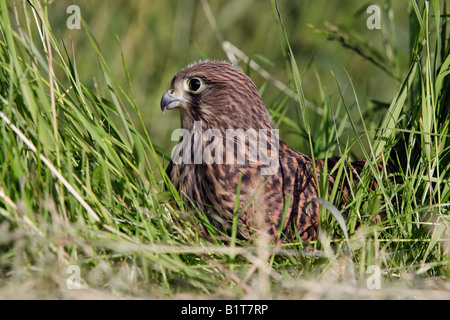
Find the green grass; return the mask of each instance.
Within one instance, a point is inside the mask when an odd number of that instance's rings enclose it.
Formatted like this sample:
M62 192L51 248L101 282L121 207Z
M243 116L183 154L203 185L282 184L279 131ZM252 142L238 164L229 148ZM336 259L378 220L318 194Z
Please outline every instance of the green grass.
M170 183L164 171L170 144L160 144L168 136L153 129L165 121L146 109L144 92L159 98L176 68L160 68L170 74L164 75L145 69L123 49L130 38L111 35L114 50L104 48L94 33L100 29L110 31L83 10L82 41L69 38L53 27L57 2L0 1L0 298L193 298L335 298L448 297L450 170L449 108L450 102L448 14L446 6L437 1L409 2L408 58L399 54L401 45L395 31L398 26L389 1L383 5L383 46L375 46L351 28L329 24L307 28L315 37L327 37L337 46L372 65L377 80L389 78L395 89L380 95L384 102L365 92L352 71L332 72L331 83L313 59L306 62L298 57L295 30L286 6L278 7L273 0L260 13L274 28L274 40L281 45L274 50L281 71L264 74L259 68L271 69L273 57L253 53L253 64L238 56L241 67L255 78L275 123L289 143L317 159L335 155L360 156L370 162L345 207L348 212L344 229L329 205L322 212L319 240L307 247L301 243L269 244L260 242L223 241L224 235L208 223L204 213L190 210ZM220 30L228 21L205 1L200 1L197 9L208 14L201 35L208 31L219 41L231 38ZM396 158L397 140L406 140L406 148L400 156L404 165L394 181L387 181L375 164ZM373 264L382 269L382 290L367 290L366 271ZM67 268L72 265L80 267L82 290L69 290ZM194 42L198 57L218 58L202 39ZM321 196L334 204L339 196L338 189L329 194L322 178ZM173 2L168 5L155 4L158 10L188 10L188 5ZM275 80L285 71L287 86L281 87ZM374 175L378 183L377 189L368 191L368 184ZM152 87L143 84L146 71L152 75ZM155 64L171 65L177 53L170 53L172 58ZM228 55L246 51L231 45ZM208 242L202 233L201 224L213 240ZM117 18L117 24L128 21L125 13ZM166 32L166 37L181 41L180 36ZM313 99L308 94L311 87L317 88ZM167 17L151 16L163 24ZM142 6L137 2L132 2L129 8ZM343 238L347 233L350 252ZM156 97L151 108L158 110ZM337 166L339 176L343 175L342 166ZM376 220L380 212L385 216L381 221ZM192 61L181 61L179 68Z

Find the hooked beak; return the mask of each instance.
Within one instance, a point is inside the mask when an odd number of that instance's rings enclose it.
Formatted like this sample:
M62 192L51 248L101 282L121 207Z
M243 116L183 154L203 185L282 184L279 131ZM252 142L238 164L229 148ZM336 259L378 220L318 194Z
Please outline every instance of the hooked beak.
M188 100L181 95L177 95L176 91L172 89L169 89L163 96L160 103L162 111L166 110L170 110L184 105L184 104L188 102Z

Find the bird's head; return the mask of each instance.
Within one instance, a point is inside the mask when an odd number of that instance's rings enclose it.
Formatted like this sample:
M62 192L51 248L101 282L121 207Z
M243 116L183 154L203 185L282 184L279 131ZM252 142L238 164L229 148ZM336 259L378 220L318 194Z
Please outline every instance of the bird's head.
M250 78L241 71L227 62L213 61L203 61L190 65L176 74L172 80L171 86L161 98L161 107L162 111L177 108L181 111L182 128L189 128L194 121L201 121L206 128L240 128L244 129L251 128L271 128L269 115L256 86Z

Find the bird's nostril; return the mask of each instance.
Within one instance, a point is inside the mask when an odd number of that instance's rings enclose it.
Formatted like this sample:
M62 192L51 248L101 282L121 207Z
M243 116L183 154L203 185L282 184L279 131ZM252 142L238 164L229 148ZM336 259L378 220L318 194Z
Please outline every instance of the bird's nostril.
M174 93L174 89L170 89L169 92L170 95L173 95Z

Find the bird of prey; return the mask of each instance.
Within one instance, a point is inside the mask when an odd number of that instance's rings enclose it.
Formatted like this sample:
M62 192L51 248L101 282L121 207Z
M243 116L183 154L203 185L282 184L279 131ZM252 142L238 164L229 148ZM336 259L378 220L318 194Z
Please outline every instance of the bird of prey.
M183 134L175 154L177 162L172 153L172 160L167 169L167 173L174 186L178 188L183 199L205 213L212 224L229 234L233 221L238 224L238 235L246 239L258 234L266 236L272 241L279 238L301 241L316 240L320 208L320 204L312 200L319 197L317 184L320 179L320 171L325 167L325 160L312 161L310 157L289 147L279 136L271 123L271 119L255 84L247 75L227 62L215 61L201 61L186 67L174 76L169 89L161 99L161 110L179 109L181 114L181 128ZM345 164L347 173L356 177L364 166L365 160ZM333 168L340 158L329 158L326 164L328 169ZM349 181L339 183L343 193L348 193ZM327 175L330 189L336 178L335 173ZM236 132L247 134L244 141ZM266 146L262 156L258 149Z

